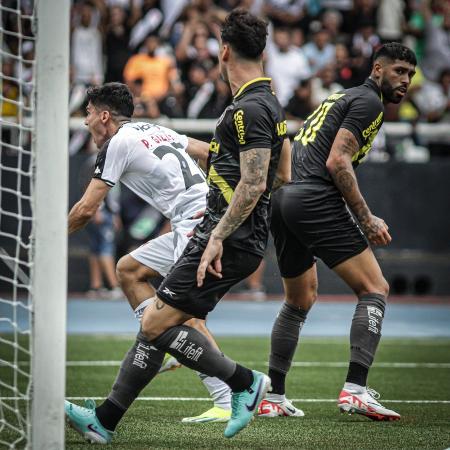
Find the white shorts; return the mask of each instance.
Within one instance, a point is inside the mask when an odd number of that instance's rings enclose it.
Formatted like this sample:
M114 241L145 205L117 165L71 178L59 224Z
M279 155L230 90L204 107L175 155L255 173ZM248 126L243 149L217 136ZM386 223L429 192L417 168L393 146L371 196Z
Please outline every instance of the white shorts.
M172 231L149 241L130 253L132 257L142 264L156 271L164 277L165 277L170 270L172 266L178 259L181 255L189 240L188 234L196 225L202 221L202 217L198 219L187 219L176 223L172 223L173 230Z

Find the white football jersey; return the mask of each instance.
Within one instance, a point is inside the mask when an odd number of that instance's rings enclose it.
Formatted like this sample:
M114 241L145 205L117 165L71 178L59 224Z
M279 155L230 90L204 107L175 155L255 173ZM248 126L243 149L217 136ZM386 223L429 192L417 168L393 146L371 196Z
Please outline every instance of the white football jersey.
M93 177L103 180L108 186L113 186L119 181L171 220L178 216L186 217L188 213L194 213L205 208L208 189L203 172L186 152L188 141L186 135L180 135L171 129L145 122L131 122L122 125L114 136L104 144L98 155Z

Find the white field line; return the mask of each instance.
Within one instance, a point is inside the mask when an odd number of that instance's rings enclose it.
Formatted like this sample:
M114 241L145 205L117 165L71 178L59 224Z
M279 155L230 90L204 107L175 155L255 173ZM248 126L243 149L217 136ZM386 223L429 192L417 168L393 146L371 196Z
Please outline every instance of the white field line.
M211 398L197 397L139 397L135 400L142 401L183 401L187 402L196 401L206 401L210 402ZM450 404L450 400L395 400L383 399L382 403L393 403L416 404ZM305 403L334 403L338 401L334 398L328 399L319 398L317 399L299 398L289 399L294 402ZM10 401L25 400L22 397L0 397L0 401ZM87 398L87 397L66 397L67 400L81 401ZM104 400L104 397L88 397L96 401Z
M403 368L407 369L416 368L433 368L450 369L450 363L436 363L392 362L380 362L374 364L373 367L377 368ZM336 368L341 368L348 367L348 362L324 362L304 361L302 362L293 362L291 367L313 367ZM75 367L86 366L90 367L113 366L120 366L121 362L113 360L109 361L105 360L98 361L67 361L66 366L71 367ZM268 362L260 361L244 361L243 364L250 366L268 366Z

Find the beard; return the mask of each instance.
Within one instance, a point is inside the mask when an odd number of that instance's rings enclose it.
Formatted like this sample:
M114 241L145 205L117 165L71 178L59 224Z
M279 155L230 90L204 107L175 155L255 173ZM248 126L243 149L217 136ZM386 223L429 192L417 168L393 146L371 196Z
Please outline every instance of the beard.
M389 103L393 103L396 104L400 103L403 98L404 97L395 90L400 86L394 87L387 81L386 80L382 80L380 88L384 99L386 99Z

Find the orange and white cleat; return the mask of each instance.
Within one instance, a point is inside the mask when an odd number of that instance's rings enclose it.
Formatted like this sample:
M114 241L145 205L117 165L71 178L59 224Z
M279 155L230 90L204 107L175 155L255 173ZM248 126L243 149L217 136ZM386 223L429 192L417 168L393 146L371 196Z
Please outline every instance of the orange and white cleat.
M362 391L354 391L343 389L339 395L338 406L342 413L354 414L354 413L363 415L375 421L391 421L400 420L401 416L395 411L387 409L377 401L381 395L374 390L369 388L362 388Z

